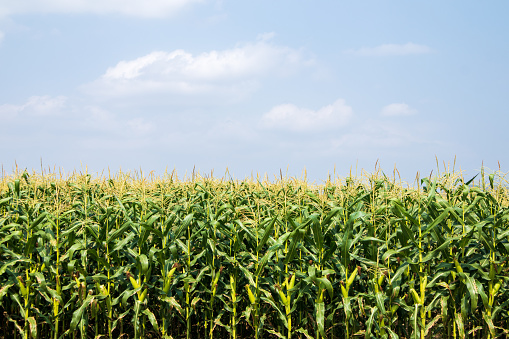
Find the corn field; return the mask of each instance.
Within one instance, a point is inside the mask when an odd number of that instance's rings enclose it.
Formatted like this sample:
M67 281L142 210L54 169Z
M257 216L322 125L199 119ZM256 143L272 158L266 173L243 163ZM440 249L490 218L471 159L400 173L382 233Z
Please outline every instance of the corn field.
M416 180L413 188L381 173L334 179L317 186L293 178L232 180L195 176L191 179L179 180L176 175L154 178L119 173L108 177L74 174L67 176L23 172L3 178L0 187L0 338L405 338L505 338L509 332L509 196L505 176L498 172L466 180L456 172Z

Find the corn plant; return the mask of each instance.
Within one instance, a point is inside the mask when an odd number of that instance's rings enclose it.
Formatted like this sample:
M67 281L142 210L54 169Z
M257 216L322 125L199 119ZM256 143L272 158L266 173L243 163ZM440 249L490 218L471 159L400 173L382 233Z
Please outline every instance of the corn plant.
M25 171L2 177L0 184L0 330L0 338L86 338L90 337L171 338L358 338L494 338L507 336L509 325L508 253L509 249L509 198L506 175L499 171L490 173L483 169L479 176L465 181L461 173L447 172L435 177L417 178L413 187L379 172L326 180L322 186L294 178L254 178L241 181L193 175L190 179L179 179L174 171L160 178L144 177L142 173L120 173L104 177L81 173L29 173Z

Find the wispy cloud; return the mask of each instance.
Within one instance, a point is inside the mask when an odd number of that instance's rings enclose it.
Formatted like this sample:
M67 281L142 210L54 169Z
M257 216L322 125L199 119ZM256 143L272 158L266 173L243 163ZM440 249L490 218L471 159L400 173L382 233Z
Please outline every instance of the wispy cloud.
M358 49L351 49L346 51L345 53L360 56L402 56L411 55L426 54L434 52L431 48L425 45L421 45L412 43L407 43L405 44L384 44L379 46L373 47L365 47Z
M31 145L43 154L55 152L62 154L67 154L71 148L78 148L82 151L89 151L93 148L102 152L113 149L120 150L125 150L129 147L136 147L147 144L150 140L154 139L157 126L154 121L139 114L117 114L99 106L83 105L82 101L62 96L32 96L22 104L6 104L0 105L0 119L3 123L4 129L0 136L0 142L16 143L17 147L27 147Z
M20 114L31 116L51 116L61 114L66 104L67 98L64 96L50 97L52 96L32 96L24 103L20 105L8 104L0 105L0 116L6 118L13 118Z
M5 33L1 31L0 32L0 44L1 44L5 36Z
M312 62L303 56L302 52L288 47L275 45L269 41L272 35L261 35L256 42L239 45L235 48L222 50L215 50L195 55L184 50L164 51L157 51L133 60L120 61L115 66L108 68L100 78L83 87L89 92L102 96L123 96L136 94L157 93L197 94L221 92L240 94L253 89L257 80L266 75L277 75L284 76L290 74L302 66Z
M284 104L276 106L262 116L261 123L264 128L297 131L311 131L328 130L344 126L348 123L353 113L352 108L346 104L342 98L332 104L323 107L317 110L313 110L296 106L292 104Z
M147 0L143 1L133 0L89 0L85 1L81 0L24 0L22 1L4 1L0 3L0 15L4 15L24 13L88 13L99 14L118 13L124 15L140 17L164 17L173 15L183 8L194 3L203 2L207 0Z
M385 106L381 111L381 115L384 116L408 116L417 114L417 110L404 103L395 103Z

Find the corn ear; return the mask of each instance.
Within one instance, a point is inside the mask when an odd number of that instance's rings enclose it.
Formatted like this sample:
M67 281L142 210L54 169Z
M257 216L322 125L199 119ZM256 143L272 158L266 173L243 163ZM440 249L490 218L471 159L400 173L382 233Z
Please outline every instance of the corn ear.
M460 264L456 258L455 257L454 262L455 266L458 273L463 273L463 270Z
M140 302L143 302L145 300L148 290L148 288L144 288L146 289L143 291L139 297Z
M297 274L293 274L290 280L290 282L288 286L289 289L293 289L294 285L295 285L296 275Z
M172 279L173 276L177 268L177 266L175 266L171 269L170 270L167 275L167 279Z
M385 275L381 274L378 278L378 282L377 280L378 286L381 286L385 277Z
M175 266L169 271L168 271L167 275L163 289L164 294L168 294L169 291L171 286L171 282L174 274L177 268L177 266Z
M256 303L255 297L251 290L249 285L247 284L246 283L245 287L247 291L250 303L253 305Z
M497 292L498 293L499 290L502 284L502 280L498 280L500 281L497 281L493 287L493 294L494 296Z
M20 278L18 276L18 283L20 291L23 297L27 297L27 290Z
M357 274L358 270L356 269L354 269L347 281L346 283L346 287L347 291L348 291L354 280Z
M140 285L130 274L129 278L132 285L134 289L138 289L140 286Z
M278 293L280 296L281 300L282 300L284 305L287 305L288 301L287 298L282 290L280 290L279 288Z
M341 291L344 298L347 298L348 296L348 291L344 286L343 284L339 285L341 286Z
M415 303L417 304L421 304L421 299L414 288L411 288L410 291L414 300Z

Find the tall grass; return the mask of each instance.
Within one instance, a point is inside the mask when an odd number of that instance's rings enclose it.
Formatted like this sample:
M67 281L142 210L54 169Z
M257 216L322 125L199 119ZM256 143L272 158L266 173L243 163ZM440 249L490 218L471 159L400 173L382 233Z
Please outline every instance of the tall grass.
M446 173L434 178L418 179L413 187L378 172L344 179L336 178L317 186L294 178L237 180L200 177L179 180L175 173L161 178L139 176L122 173L106 177L75 173L68 176L25 172L3 177L0 187L0 334L0 338L86 338L91 337L178 338L494 338L507 335L509 326L508 259L509 241L509 198L506 177L500 172L485 175L484 170L479 177L467 181L458 173Z

